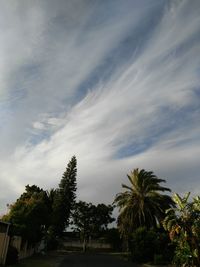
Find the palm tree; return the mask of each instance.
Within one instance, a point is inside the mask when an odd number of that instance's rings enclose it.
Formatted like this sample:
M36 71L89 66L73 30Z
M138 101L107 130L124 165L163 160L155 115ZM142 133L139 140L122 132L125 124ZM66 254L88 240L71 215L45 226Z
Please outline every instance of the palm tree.
M168 192L172 191L169 188L161 186L160 183L167 181L159 178L150 171L135 169L128 175L127 175L130 182L130 186L122 184L122 188L126 189L126 191L117 194L115 198L114 203L119 207L120 213L118 219L118 224L120 232L122 236L126 236L130 234L133 230L141 226L146 226L148 230L148 228L153 227L158 227L160 220L164 218L165 210L171 207L174 203L170 196L159 193L161 192L168 191Z

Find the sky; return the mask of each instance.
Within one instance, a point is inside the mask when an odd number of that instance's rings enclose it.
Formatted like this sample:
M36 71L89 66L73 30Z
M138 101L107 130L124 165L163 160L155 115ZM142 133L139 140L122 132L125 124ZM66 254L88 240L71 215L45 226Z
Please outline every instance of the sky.
M31 0L0 0L0 127L0 214L6 213L6 203L12 204L25 189L25 185L35 184L45 189L56 188L69 161L74 154L77 158L77 198L95 203L112 203L116 194L121 191L121 183L128 183L127 174L135 168L142 168L148 171L153 171L157 176L167 180L166 184L172 191L181 194L191 191L194 196L200 194L200 80L200 0L194 0Z

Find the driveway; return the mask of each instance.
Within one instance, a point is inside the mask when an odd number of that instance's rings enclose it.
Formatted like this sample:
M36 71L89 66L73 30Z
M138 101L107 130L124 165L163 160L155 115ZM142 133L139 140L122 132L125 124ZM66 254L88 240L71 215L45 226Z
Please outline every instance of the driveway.
M135 265L131 262L125 261L116 256L111 255L107 254L87 253L83 254L84 253L71 253L73 254L68 254L64 259L59 266L60 267L135 267L138 265Z

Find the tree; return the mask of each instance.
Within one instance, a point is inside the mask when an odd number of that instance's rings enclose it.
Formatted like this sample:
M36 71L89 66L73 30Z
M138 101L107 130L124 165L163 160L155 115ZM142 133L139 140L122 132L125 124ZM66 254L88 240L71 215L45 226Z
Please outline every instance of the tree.
M163 226L169 233L170 238L176 245L175 255L174 260L177 266L200 266L200 245L199 247L200 241L200 197L193 198L193 199L190 203L189 200L190 193L186 193L184 197L179 196L178 194L174 194L173 199L176 204L176 207L168 209L166 212L166 216L163 222Z
M76 184L77 168L77 161L75 156L73 156L69 162L67 166L66 170L63 174L62 178L59 184L59 188L54 192L53 209L53 216L52 220L51 231L56 235L60 236L63 234L62 233L69 224L69 219L73 208L75 203L76 195L76 188L77 188Z
M102 203L101 204L97 204L97 206L93 205L94 206L93 210L94 222L94 232L98 234L98 233L102 233L104 231L108 229L108 225L116 220L112 217L113 208L114 209L112 205L106 205Z
M75 204L74 211L72 215L72 221L73 229L78 232L83 243L83 250L85 251L90 237L95 236L97 236L105 230L107 229L109 223L113 222L115 220L111 217L113 209L112 205L99 204L96 206L91 203L83 202L84 201L79 201L79 202Z
M144 226L148 229L152 227L157 227L159 223L164 217L166 209L173 206L173 202L170 196L159 193L161 192L168 191L168 192L172 191L169 188L161 186L160 183L167 182L163 179L159 178L150 171L135 169L128 176L127 174L130 184L128 185L122 184L122 188L126 189L126 191L117 194L115 198L114 203L119 207L120 213L118 219L118 224L121 235L127 239L130 234L138 227Z
M50 216L53 217L53 206L56 198L57 192L57 190L52 188L53 189L51 189L48 191L46 191L47 197L47 204Z
M55 228L54 226L55 222L55 218L54 203L55 203L58 192L58 189L53 189L53 188L48 191L46 191L46 195L47 197L46 201L48 210L48 218L49 216L48 224L46 228L46 241L47 249L50 250L56 249L58 245L58 241L55 232Z
M35 185L30 186L28 184L25 188L25 191L15 203L9 206L10 208L9 213L2 218L5 221L12 223L11 232L14 235L19 235L30 243L33 244L41 240L41 239L44 234L45 229L48 224L49 218L48 213L48 209L46 201L47 196L45 191Z
M104 236L107 242L108 243L112 245L112 249L115 251L121 251L122 249L122 240L120 236L120 234L117 228L108 228L107 230L106 228L106 232L105 230Z

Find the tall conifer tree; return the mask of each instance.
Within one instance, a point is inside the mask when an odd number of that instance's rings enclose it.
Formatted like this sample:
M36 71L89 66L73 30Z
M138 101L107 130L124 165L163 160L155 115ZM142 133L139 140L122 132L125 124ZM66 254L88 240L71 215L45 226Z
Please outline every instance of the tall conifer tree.
M53 206L53 232L58 235L61 235L64 229L68 226L71 213L72 210L75 203L76 195L76 191L77 185L76 181L77 171L77 161L75 156L73 156L69 162L67 166L66 170L63 174L63 175L59 184L59 188L58 188Z

